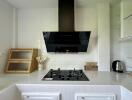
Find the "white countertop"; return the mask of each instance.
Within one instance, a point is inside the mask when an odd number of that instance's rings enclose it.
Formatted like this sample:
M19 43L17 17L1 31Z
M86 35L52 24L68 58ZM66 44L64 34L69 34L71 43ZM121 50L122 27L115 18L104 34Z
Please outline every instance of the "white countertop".
M47 70L45 71L36 71L30 74L0 74L0 90L4 89L5 88L10 85L15 84L46 84L51 85L49 84L53 85L52 84L56 85L60 84L61 85L121 85L125 87L129 90L132 91L132 75L129 75L125 73L108 72L91 71L85 71L86 76L91 80L89 81L43 81L41 80L43 77L48 71Z

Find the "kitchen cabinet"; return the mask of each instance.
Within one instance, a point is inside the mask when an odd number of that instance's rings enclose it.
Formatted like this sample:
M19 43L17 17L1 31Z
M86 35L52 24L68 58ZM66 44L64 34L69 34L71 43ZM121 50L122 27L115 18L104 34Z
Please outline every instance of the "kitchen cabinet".
M65 83L63 84L51 84L53 85L45 84L41 84L43 83L38 84L32 83L34 84L15 84L10 86L6 88L0 92L0 100L131 100L132 96L132 92L129 90L125 88L120 85L83 85L74 85L72 84L73 82L70 83L73 85L69 85ZM32 75L31 77L33 78Z
M125 1L125 0L121 2L121 41L130 40L132 40L132 7L131 4L132 6L132 1L128 0Z
M102 94L104 93L100 94L99 93L95 94L87 94L83 93L85 94L76 94L75 99L76 100L116 100L116 98L114 94Z
M12 73L29 73L35 70L36 68L37 70L37 63L36 58L38 55L38 50L33 48L28 49L24 48L16 48L14 49L13 48L9 49L9 51L7 65L5 71L5 72Z

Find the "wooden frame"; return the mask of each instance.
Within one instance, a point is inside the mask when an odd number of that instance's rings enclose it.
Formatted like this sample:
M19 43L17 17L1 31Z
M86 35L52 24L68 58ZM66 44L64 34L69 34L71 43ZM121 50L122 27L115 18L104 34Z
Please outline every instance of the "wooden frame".
M37 69L38 64L37 63L36 58L38 55L38 49L32 48L11 48L10 50L9 48L8 60L7 65L5 69L5 72L10 73L30 73ZM24 68L27 63L27 70L24 71L22 67L23 66ZM18 69L20 66L20 70ZM14 52L14 56L13 54ZM16 59L15 57L16 55ZM14 70L13 68L14 66Z

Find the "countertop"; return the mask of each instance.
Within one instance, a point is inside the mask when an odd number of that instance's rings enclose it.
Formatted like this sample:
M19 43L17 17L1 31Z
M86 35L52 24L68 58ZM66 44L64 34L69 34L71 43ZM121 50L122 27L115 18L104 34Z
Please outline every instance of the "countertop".
M1 72L0 77L0 90L1 90L13 84L46 84L50 85L51 84L56 85L60 84L61 85L121 85L128 89L128 90L132 91L132 75L130 75L126 73L107 72L93 71L84 71L84 72L86 75L90 80L91 81L43 81L41 80L43 77L48 71L49 70L45 70L41 71L36 71L30 74L7 74L3 73L3 75Z

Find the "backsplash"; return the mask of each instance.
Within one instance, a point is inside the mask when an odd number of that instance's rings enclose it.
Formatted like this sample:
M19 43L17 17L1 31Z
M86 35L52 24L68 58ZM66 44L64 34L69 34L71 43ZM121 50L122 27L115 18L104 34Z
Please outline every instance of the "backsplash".
M132 71L132 57L126 57L126 61L125 62L126 64L125 65L127 66L127 70L130 71Z
M73 54L74 53L70 54L61 54L49 53L48 56L49 59L47 61L46 69L51 69L51 68L55 69L59 68L64 69L75 69L73 68L80 69L84 69L84 64L85 66L86 62L91 61L95 61L93 60L97 58L94 58L94 55L93 58L89 57L89 54L83 53L79 53L75 54L77 53Z

